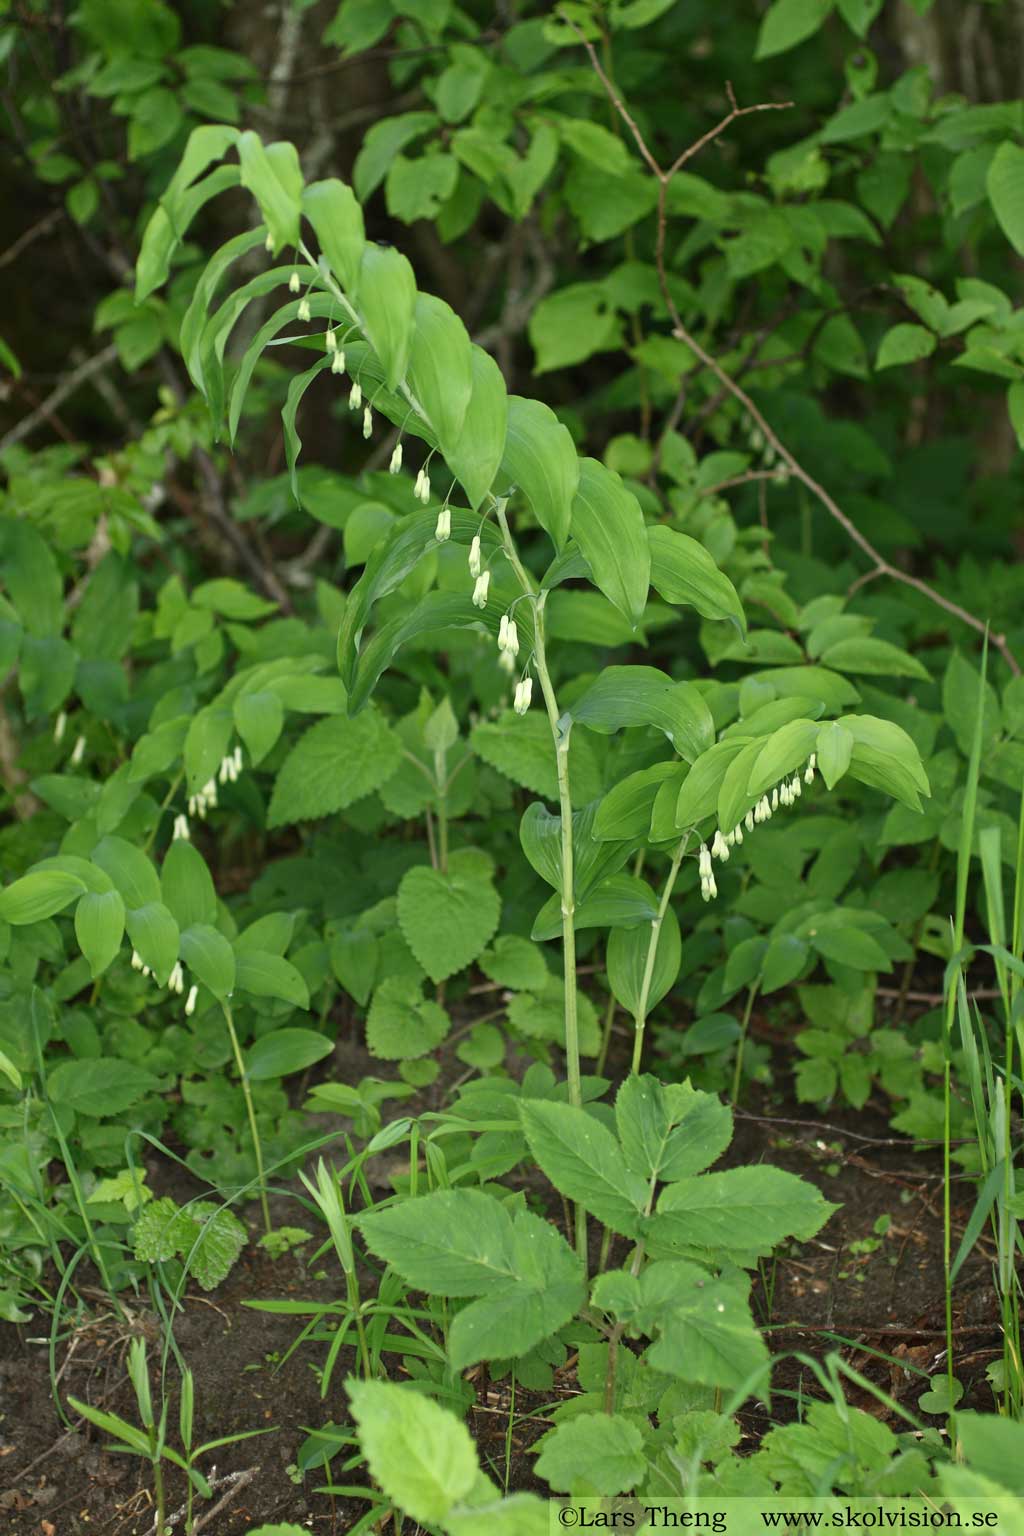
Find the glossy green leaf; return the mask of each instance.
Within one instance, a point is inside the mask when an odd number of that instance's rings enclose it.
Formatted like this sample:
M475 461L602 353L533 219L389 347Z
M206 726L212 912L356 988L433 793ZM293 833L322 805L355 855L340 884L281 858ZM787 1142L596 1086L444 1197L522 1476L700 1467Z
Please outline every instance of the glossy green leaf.
M566 717L570 722L584 725L603 734L609 734L624 727L653 726L663 732L682 758L691 763L713 742L714 730L712 718L704 698L691 683L675 681L656 668L642 666L607 667L575 703Z
M617 1001L634 1018L645 1017L670 990L678 978L682 949L678 920L672 908L668 906L658 928L654 963L645 997L644 986L653 927L644 926L612 929L608 942L606 965L609 985Z
M465 326L448 304L429 294L420 293L416 296L408 363L408 383L415 397L423 408L436 436L442 452L449 461L459 444L474 386L471 345Z
M86 883L73 874L58 870L28 873L0 891L0 919L15 926L26 925L54 916L87 891Z
M364 248L359 275L359 308L368 338L383 368L387 388L394 392L405 378L412 339L414 310L417 294L413 269L405 256L392 247L382 247L371 242Z
M208 923L194 923L181 931L180 948L181 959L201 982L220 1000L227 998L235 988L236 966L234 953L228 940Z
M650 581L655 590L667 602L692 606L705 618L733 621L742 636L746 631L746 620L741 602L731 581L719 569L710 553L694 539L662 524L656 524L646 529L651 558Z
M302 195L302 211L315 231L322 256L351 301L356 302L362 257L365 246L364 222L362 209L350 187L336 177L312 183L305 188Z
M449 466L462 485L472 507L478 509L493 483L504 456L508 421L508 397L504 379L496 362L480 347L472 345L470 361L472 389L458 440L447 455Z
M525 495L536 518L549 534L559 551L570 532L573 502L579 485L579 462L571 435L549 407L537 401L513 395L508 397L507 433L500 474L507 486L516 488Z
M637 499L622 483L620 477L593 458L583 458L579 465L579 485L572 507L572 535L586 559L595 583L635 629L642 618L647 601L650 580L651 560L643 514Z
M328 1037L313 1030L298 1028L283 1028L260 1036L247 1051L245 1057L247 1077L252 1081L264 1081L285 1077L304 1070L329 1055L333 1049L333 1042Z
M81 897L75 910L75 929L79 947L89 963L93 980L102 974L118 954L125 929L125 904L120 894L115 889L102 894L90 892Z
M281 142L264 146L258 134L248 131L239 135L238 146L242 183L256 198L271 238L275 255L286 247L297 247L300 239L303 181L297 154L293 145Z

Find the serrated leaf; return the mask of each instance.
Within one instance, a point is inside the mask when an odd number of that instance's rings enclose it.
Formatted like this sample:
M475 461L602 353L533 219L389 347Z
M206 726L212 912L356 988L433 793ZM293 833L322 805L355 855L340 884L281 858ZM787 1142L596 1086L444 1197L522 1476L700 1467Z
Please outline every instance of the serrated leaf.
M110 1056L63 1061L48 1074L47 1093L54 1103L89 1117L109 1117L119 1114L157 1087L158 1079L137 1064Z
M701 1172L727 1149L732 1137L733 1123L731 1109L714 1095L693 1089L689 1084L662 1085L654 1076L633 1074L621 1085L615 1103L616 1126L626 1161L631 1170L648 1180L671 1181Z
M467 1498L480 1473L476 1451L465 1425L437 1403L421 1393L393 1383L349 1380L346 1386L361 1445L370 1472L393 1505L417 1522L431 1524L442 1523L452 1506Z
M556 1491L586 1495L618 1495L634 1489L647 1470L643 1433L635 1422L623 1414L597 1412L577 1415L559 1424L544 1438L541 1453L536 1462L536 1473Z
M309 728L292 749L278 773L268 812L268 824L271 828L326 816L338 811L380 787L396 769L401 757L401 743L379 713L371 707L354 717L330 716Z
M813 1185L783 1170L763 1164L692 1177L667 1185L658 1201L657 1214L643 1227L651 1242L661 1247L703 1248L723 1255L731 1250L767 1255L785 1237L797 1237L803 1242L814 1236L838 1207L826 1201Z
M610 1131L586 1111L570 1105L536 1100L522 1102L519 1107L523 1127L532 1155L557 1189L568 1198L579 1203L611 1229L628 1237L638 1235L640 1219L648 1195L647 1182L624 1167L621 1150Z
M484 948L497 929L501 907L500 899L490 882L455 873L443 874L437 870L420 866L409 870L403 878L398 891L398 919L403 935L416 958L433 981L440 982L470 964Z

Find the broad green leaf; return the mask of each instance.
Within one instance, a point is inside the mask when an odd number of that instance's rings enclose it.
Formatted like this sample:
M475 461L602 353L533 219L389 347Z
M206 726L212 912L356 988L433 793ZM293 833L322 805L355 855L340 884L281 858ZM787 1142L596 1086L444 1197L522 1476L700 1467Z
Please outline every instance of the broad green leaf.
M150 967L159 985L164 986L179 955L179 927L169 909L160 901L154 901L126 911L126 928L133 947L144 963Z
M239 135L238 146L242 183L256 198L271 238L275 255L285 247L298 247L300 236L303 181L297 153L291 144L281 142L264 146L256 132L248 131Z
M553 370L578 364L598 352L614 350L621 344L621 321L610 299L606 285L601 282L581 282L568 285L545 297L532 312L529 322L529 338L536 357L535 374L539 375Z
M669 780L681 781L687 770L679 763L672 761L655 764L628 775L611 788L598 804L592 835L597 839L628 840L645 839L650 831L651 815L655 798L662 785Z
M236 945L236 967L235 986L256 996L277 998L304 1009L309 1008L309 990L302 975L295 965L278 955L256 949L239 949Z
M380 980L374 991L366 1023L366 1043L371 1054L383 1060L404 1061L419 1059L436 1050L450 1032L451 1019L437 1002L422 996L421 970L414 975L389 975Z
M366 1006L377 974L379 947L377 938L366 929L345 929L334 936L330 944L330 961L335 976L339 983L362 1008Z
M895 723L870 716L844 716L842 723L854 738L848 773L859 781L881 789L915 810L920 810L920 797L930 795L929 782L916 746L907 733Z
M824 957L855 969L867 972L892 970L892 962L886 951L872 935L856 927L812 928L808 936L810 944Z
M472 1189L438 1191L361 1217L359 1223L371 1251L388 1262L411 1287L435 1295L482 1298L458 1313L449 1335L449 1351L454 1369L462 1369L482 1358L520 1356L569 1321L586 1297L580 1265L563 1238L546 1220L523 1210L514 1216L493 1197Z
M628 1167L647 1180L671 1181L699 1173L725 1151L733 1135L732 1110L714 1095L690 1088L689 1084L662 1085L654 1076L634 1074L623 1082L615 1102L616 1126Z
M902 322L887 330L879 346L874 367L879 370L889 367L919 361L928 357L934 352L937 343L934 334L918 323Z
M653 927L614 928L610 935L607 949L606 964L609 985L617 1001L635 1018L646 1016L669 991L678 977L682 951L679 923L670 905L666 910L658 930L655 957L646 997L642 996Z
M93 979L97 978L112 962L119 951L125 928L125 903L116 889L102 894L89 892L81 897L75 910L75 929L79 947L89 963Z
M608 1227L628 1237L636 1237L648 1194L647 1182L624 1167L621 1149L608 1129L585 1110L566 1104L533 1100L519 1104L521 1120L532 1155L559 1192L582 1205Z
M637 499L622 483L621 479L597 460L583 457L579 466L579 485L572 507L572 535L586 559L595 583L635 629L641 620L647 603L651 563L643 514Z
M556 756L548 719L538 710L520 718L510 711L495 721L484 721L474 727L470 735L470 743L476 755L511 781L552 802L558 801ZM581 732L571 738L569 754L570 787L575 804L587 803L600 793L601 783L600 769L591 744Z
M478 509L492 485L505 454L508 414L508 398L504 379L496 362L480 347L472 345L470 358L472 391L464 415L462 429L457 442L446 456L450 468L462 485L472 508Z
M762 18L754 56L758 60L768 58L787 51L804 41L819 30L833 8L834 0L774 0Z
M410 388L424 410L444 455L450 461L461 440L466 414L473 391L473 377L471 343L463 322L445 302L431 295L420 293L416 296L408 364L408 380Z
M259 329L247 347L239 363L232 381L228 405L228 437L230 444L234 446L245 400L253 374L266 349L285 327L297 321L300 307L303 303L308 305L310 316L317 319L331 317L337 308L332 296L312 294L307 300L297 300L280 306ZM289 420L296 461L301 448L301 441L295 432L294 421L300 396L309 385L305 384L293 401L286 397L286 407L289 411ZM299 500L297 474L289 460L293 475L293 494ZM309 372L312 378L316 376L318 369L314 366ZM256 615L231 614L230 617L251 617ZM252 594L245 594L253 601L258 602Z
M414 272L406 257L392 247L382 247L371 242L364 247L359 276L359 308L368 338L383 368L387 388L394 392L405 378L411 346L414 310L417 294Z
M828 789L832 790L849 767L855 740L851 733L841 721L834 721L821 726L818 731L815 743L817 766Z
M761 994L769 994L789 984L802 974L807 964L809 949L807 941L793 934L777 934L770 939L764 958L761 975Z
M260 1036L245 1054L246 1076L252 1081L263 1081L280 1078L302 1071L329 1055L334 1048L331 1038L312 1030L299 1028L283 1028Z
M179 344L184 362L195 387L203 394L207 394L203 370L201 342L216 290L232 263L263 242L266 234L266 227L260 226L233 238L220 247L210 260L200 276L180 327Z
M697 540L661 524L656 524L646 529L651 559L650 570L651 585L666 602L693 606L704 618L733 621L741 635L746 633L746 620L741 602L731 581L719 569L710 553Z
M479 958L478 963L483 973L500 987L516 991L541 989L547 983L549 972L543 953L536 944L515 934L503 934Z
M182 960L195 975L218 999L223 1000L231 994L235 986L236 966L234 953L228 940L212 926L204 923L194 923L181 931L180 950Z
M365 243L364 221L362 209L353 192L345 183L334 177L307 185L302 194L302 211L315 231L322 255L338 282L353 303L357 297L360 266Z
M29 924L54 916L87 891L86 883L76 876L60 869L30 873L13 882L0 893L0 919L16 926Z
M201 854L187 841L179 839L173 841L165 856L159 885L154 896L148 899L159 900L162 893L164 903L182 930L196 924L211 925L216 921L217 899L210 872ZM126 895L126 902L130 909L144 903L132 902Z
M867 675L903 676L928 680L929 672L915 657L889 642L868 636L837 641L825 649L819 658L822 664L839 671Z
M490 881L457 873L445 874L425 866L415 866L404 875L398 890L398 918L402 933L413 954L433 981L439 982L468 966L487 945L497 928L502 902Z
M789 722L771 734L767 739L763 738L756 742L757 751L747 784L748 795L759 798L766 790L805 767L818 737L819 727L816 721L798 719ZM735 816L731 823L734 826L739 818ZM723 825L730 825L728 817Z
M651 923L658 914L658 901L649 885L636 877L624 874L614 874L603 881L582 901L577 904L574 915L574 927L578 931L593 927L618 927ZM561 899L556 893L541 909L534 922L531 937L536 942L560 937L562 931Z
M814 1236L837 1207L827 1201L813 1185L780 1169L764 1164L689 1177L668 1185L659 1198L656 1215L644 1224L644 1232L651 1244L661 1248L705 1249L726 1255L731 1249L744 1254L766 1255L787 1236L805 1241Z
M536 1463L536 1472L553 1490L581 1495L618 1495L634 1489L647 1472L644 1436L637 1424L629 1417L600 1412L579 1414L559 1424L544 1437L542 1448Z
M280 736L284 720L284 707L280 694L269 690L258 690L241 694L234 700L233 711L234 725L246 747L253 766L257 766L273 748Z
M196 186L189 188L172 204L169 191L154 211L145 230L136 267L135 300L139 305L167 280L172 258L193 219L202 207L222 191L239 184L240 172L236 166L224 166L215 171Z
M452 1506L466 1499L479 1476L477 1453L465 1425L441 1405L421 1393L395 1383L351 1379L345 1384L369 1471L394 1506L417 1523L442 1524Z
M362 709L382 674L402 647L420 636L453 628L489 628L496 637L500 620L496 605L483 613L473 604L469 592L464 595L443 591L430 591L412 607L381 626L361 652L349 696L349 709L354 714Z
M206 707L194 716L187 732L184 747L184 759L188 792L197 795L215 776L232 740L234 727L230 711L214 707Z
M63 580L53 549L35 526L21 518L6 516L0 524L0 571L7 593L27 633L41 638L59 633L63 625Z
M545 806L538 802L533 802L528 806L521 819L519 833L522 850L531 866L539 876L557 892L561 892L563 883L561 837L562 820L560 816L549 812Z
M713 720L704 698L691 683L675 681L656 668L641 666L607 667L575 703L566 718L575 724L583 724L603 734L609 734L623 727L653 726L662 731L683 759L691 763L712 743L714 735Z
M997 220L1004 234L1019 255L1024 255L1024 149L1008 139L999 146L988 169L986 183L989 199Z
M54 1104L71 1109L89 1118L107 1118L119 1114L159 1086L157 1078L137 1064L114 1057L96 1057L63 1061L51 1070L47 1079L47 1094Z
M694 827L716 811L725 777L732 765L750 745L741 738L718 742L696 758L679 788L675 806L675 825L680 828ZM675 781L668 779L665 785L666 792L671 794Z
M438 123L437 115L429 111L414 111L385 117L374 123L366 132L353 169L353 182L356 195L363 204L383 180L394 157L415 139L422 136ZM386 25L390 25L394 14L389 10Z
M401 753L401 742L377 711L369 707L356 717L329 716L309 728L292 749L278 772L268 812L268 826L275 827L324 817L342 809L381 786L397 768Z
M549 407L540 402L513 395L508 397L507 433L500 474L507 485L518 489L525 495L537 519L549 534L557 550L561 550L570 532L573 501L579 485L579 462L571 435Z

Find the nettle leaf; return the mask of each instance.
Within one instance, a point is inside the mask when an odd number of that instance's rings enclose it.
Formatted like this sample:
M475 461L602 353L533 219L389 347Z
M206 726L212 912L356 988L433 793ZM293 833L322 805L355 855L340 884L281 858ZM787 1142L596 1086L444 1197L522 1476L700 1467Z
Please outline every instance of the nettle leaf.
M576 702L564 718L604 734L610 734L623 727L653 726L662 731L683 759L692 763L714 740L714 725L710 711L703 697L691 683L674 680L656 668L641 666L607 667Z
M157 1088L159 1079L138 1064L110 1056L63 1061L48 1074L47 1093L53 1104L71 1109L87 1117L107 1118L120 1113Z
M714 1252L766 1255L784 1238L797 1237L803 1242L816 1234L836 1209L814 1186L792 1174L765 1164L690 1177L668 1185L658 1201L657 1214L644 1223L644 1234L655 1248L704 1249Z
M365 244L364 220L361 206L351 189L336 177L312 183L305 188L302 195L302 211L315 231L323 258L353 303L357 297L360 268Z
M516 991L537 990L547 983L549 972L542 951L531 941L514 934L500 935L479 958L479 965L484 974L498 986Z
M445 1010L436 1002L423 996L421 981L417 976L388 976L381 981L374 991L366 1022L367 1049L378 1059L399 1061L414 1060L427 1055L440 1045L449 1033L451 1021Z
M495 722L485 721L474 727L470 735L470 744L477 756L511 781L556 803L558 792L556 753L548 720L537 710L520 718L510 711ZM601 790L600 768L592 746L582 735L574 735L571 740L569 754L570 789L575 803L585 803L595 798Z
M714 1095L693 1089L689 1084L663 1085L652 1075L635 1075L625 1079L615 1102L616 1126L628 1167L647 1180L672 1181L700 1173L724 1152L732 1139L733 1121L731 1108Z
M731 581L719 569L710 553L697 540L661 524L646 529L650 556L650 583L667 603L691 605L706 619L733 621L741 635L746 634L746 620L741 601Z
M371 1475L393 1505L419 1524L443 1524L450 1509L469 1495L479 1476L477 1453L466 1426L450 1412L420 1392L394 1383L350 1380L345 1384L360 1442Z
M403 935L413 954L433 981L440 982L469 965L485 947L497 929L501 910L500 897L489 880L462 873L444 873L424 866L409 869L402 880L398 892L398 920Z
M143 1209L132 1230L132 1246L136 1258L145 1262L163 1262L179 1256L204 1290L214 1290L227 1276L248 1240L246 1229L228 1208L206 1201L195 1202L180 1209L172 1199L165 1197L151 1202Z
M462 435L466 414L473 391L472 351L469 336L462 321L445 302L431 295L421 293L416 296L408 366L408 383L423 408L446 458L456 449Z
M125 905L123 899L115 889L102 894L90 892L81 897L75 910L75 929L79 947L89 963L93 979L102 974L118 954L125 929Z
M371 242L364 247L359 274L359 306L366 334L383 368L387 388L394 392L406 376L412 338L414 309L417 296L415 276L408 259L393 247L383 247Z
M331 1054L334 1041L316 1031L299 1028L283 1028L263 1035L247 1050L245 1058L246 1074L250 1081L264 1081L281 1078L302 1071Z
M570 530L573 501L579 485L579 462L571 435L549 407L537 401L513 395L508 397L507 433L500 473L508 484L522 491L541 525L549 534L558 550L562 549Z
M647 1470L644 1435L636 1423L624 1415L602 1413L580 1414L558 1425L544 1437L535 1470L554 1490L584 1496L600 1495L609 1496L629 1492L641 1481Z
M613 929L608 942L606 964L609 985L617 1001L635 1018L647 1015L669 991L678 977L681 962L682 946L678 921L672 908L667 907L657 931L657 943L647 996L643 999L643 986L654 925Z
M586 559L595 583L635 630L646 608L650 578L651 559L643 513L636 498L622 483L621 478L592 457L580 460L578 490L572 505L572 535Z
M442 1190L362 1217L358 1220L370 1250L390 1264L412 1288L434 1295L478 1298L456 1315L449 1332L449 1353L453 1368L459 1371L484 1358L518 1358L570 1321L586 1297L581 1265L563 1238L551 1224L524 1210L513 1215L494 1198L478 1190Z
M331 716L310 727L294 746L278 772L268 812L268 825L272 828L331 815L379 788L396 770L401 758L401 742L379 713L370 706L357 716Z
M563 1195L581 1204L607 1226L627 1237L637 1236L648 1193L647 1182L624 1166L621 1149L610 1131L585 1110L567 1104L535 1100L522 1102L518 1108L531 1152L548 1178Z

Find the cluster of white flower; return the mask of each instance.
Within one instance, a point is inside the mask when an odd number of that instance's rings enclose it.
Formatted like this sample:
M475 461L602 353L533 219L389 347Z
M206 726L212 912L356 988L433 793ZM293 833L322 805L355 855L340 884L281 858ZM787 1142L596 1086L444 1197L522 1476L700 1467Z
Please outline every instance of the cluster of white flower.
M138 952L133 948L131 956L131 965L132 969L140 973L147 978L152 975L151 968L145 964Z
M490 579L490 572L485 570L476 578L472 595L472 604L482 610L487 605Z
M414 496L424 505L429 503L431 492L430 478L425 468L421 468L418 472L414 486ZM450 513L446 507L444 511L448 519L447 525L449 530L449 534L445 535L446 539L450 534Z
M501 617L497 644L500 652L515 657L519 652L519 641L517 623L507 613Z
M195 794L190 796L188 802L188 810L189 816L198 816L201 820L205 819L208 811L216 807L218 803L216 779L210 779L204 787Z
M517 685L514 696L513 707L516 714L521 716L526 714L529 710L532 698L533 682L532 677L527 674Z
M188 819L184 814L180 813L175 816L173 827L173 840L179 840L190 841L190 831Z
M435 529L435 538L437 542L442 543L448 541L451 536L451 513L449 507L443 507L438 514Z
M241 746L236 746L233 753L226 755L222 760L217 776L220 784L237 782L243 767L243 758Z
M61 742L65 733L67 725L67 715L65 711L61 710L56 717L54 728L53 739L57 745Z
M297 310L297 319L301 322L308 322L312 319L309 301L304 298L299 303Z
M355 411L361 408L363 401L362 389L357 380L351 386L348 403L349 409Z
M399 473L402 467L403 453L402 443L400 441L394 449L389 464L389 473L395 475Z
M345 352L340 348L335 350L332 357L331 370L332 374L342 374L345 370ZM328 334L334 334L329 332Z
M183 994L185 989L184 971L180 961L176 961L168 977L167 989L179 995ZM131 967L147 979L153 975L152 970L133 947L131 958ZM184 1010L187 1017L194 1014L198 996L198 986L194 984L189 987Z
M721 829L716 829L710 849L702 842L699 855L699 870L701 881L701 895L708 902L718 894L713 874L712 859L716 858L723 863L729 860L731 848L744 842L744 827L748 833L771 818L776 810L792 806L801 797L803 784L810 786L814 780L817 760L816 753L812 752L802 773L798 772L772 790L771 796L763 795L756 804L730 832L723 834Z

